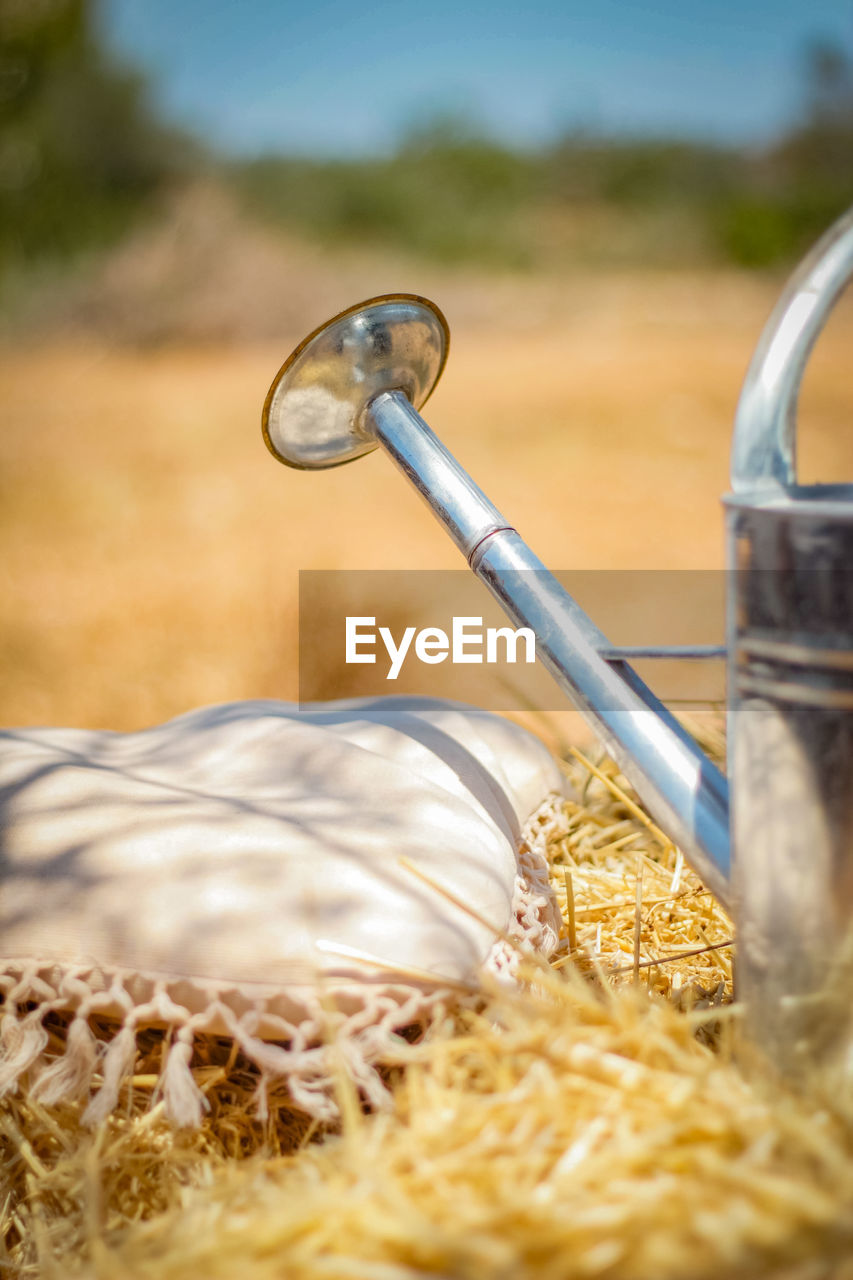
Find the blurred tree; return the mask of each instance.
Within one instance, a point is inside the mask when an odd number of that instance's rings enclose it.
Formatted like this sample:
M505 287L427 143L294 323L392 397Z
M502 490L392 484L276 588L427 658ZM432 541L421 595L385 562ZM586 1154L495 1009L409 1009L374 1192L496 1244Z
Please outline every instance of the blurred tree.
M853 62L844 47L819 40L805 50L801 61L803 76L801 121L770 151L743 167L737 191L722 201L715 211L720 241L726 255L745 266L767 266L797 258L853 200Z
M804 58L806 75L808 111L810 124L814 126L833 128L846 123L850 127L853 110L853 65L846 51L839 45L819 40L807 49Z
M320 161L279 155L215 162L218 179L235 184L251 212L328 242L341 241L392 247L448 262L474 262L487 266L552 266L560 260L664 262L722 259L757 268L791 261L853 198L853 61L841 46L819 41L803 54L799 121L778 144L759 152L681 140L597 137L574 133L539 151L517 151L452 113L426 122L404 134L394 156ZM196 174L203 161L202 149L158 120L141 75L116 64L99 35L97 0L0 0L0 270L115 240L167 184Z
M159 123L149 104L143 78L116 65L99 40L93 0L0 0L0 269L13 263L66 254L78 248L111 240L123 230L135 214L174 172L183 148L180 138Z
M511 150L485 135L474 123L456 115L440 115L406 132L392 157L326 161L302 160L272 155L248 162L237 162L231 169L252 211L328 242L354 242L402 249L447 263L472 262L488 266L526 267L533 258L522 223L524 211L538 199L541 162L536 155Z

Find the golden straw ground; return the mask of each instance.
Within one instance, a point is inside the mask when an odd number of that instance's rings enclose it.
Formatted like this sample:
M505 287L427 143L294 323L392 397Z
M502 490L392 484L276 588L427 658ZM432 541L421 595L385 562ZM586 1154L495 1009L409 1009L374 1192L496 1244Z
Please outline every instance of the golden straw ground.
M19 1096L6 1102L1 1116L3 1263L9 1275L161 1278L359 1277L400 1280L427 1275L483 1280L580 1276L643 1278L787 1275L807 1278L852 1276L853 1240L853 1132L844 1118L782 1094L748 1085L730 1060L732 924L641 810L611 766L573 755L567 760L582 801L567 804L548 841L554 887L564 911L566 934L553 967L530 961L524 992L488 989L465 1009L438 1016L423 1043L399 1045L400 1066L389 1068L397 1104L390 1115L365 1115L342 1074L339 1087L344 1122L341 1134L322 1134L289 1105L284 1089L270 1095L270 1118L262 1125L253 1114L257 1075L225 1039L199 1036L192 1070L212 1107L199 1131L174 1132L151 1097L165 1043L156 1029L145 1033L123 1110L93 1135L78 1128L78 1109L69 1105L49 1112Z

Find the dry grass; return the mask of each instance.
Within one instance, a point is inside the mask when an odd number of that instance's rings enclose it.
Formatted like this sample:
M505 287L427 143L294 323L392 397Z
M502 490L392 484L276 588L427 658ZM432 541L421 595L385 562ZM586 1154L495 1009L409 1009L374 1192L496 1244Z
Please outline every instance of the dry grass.
M260 406L274 371L299 332L294 328L274 344L123 349L78 345L7 349L0 367L0 543L0 724L65 723L130 730L200 705L229 698L296 696L296 606L299 569L464 568L430 514L381 456L317 476L276 466L260 442ZM432 424L548 565L559 568L714 569L724 563L720 495L725 489L732 413L745 366L776 286L736 277L645 276L550 282L477 282L467 303L459 282L435 292L454 329L450 363L428 410ZM842 477L849 471L849 428L853 402L847 371L853 313L840 312L814 356L804 400L804 468L807 476ZM341 293L306 307L299 329L307 330L333 306L353 300ZM403 274L375 279L375 287L419 288L438 283ZM329 653L330 671L342 655Z
M6 1100L0 1121L5 1180L2 1261L9 1275L116 1277L366 1278L462 1277L477 1280L595 1276L629 1280L733 1276L846 1277L853 1244L853 1139L842 1116L744 1079L731 1059L731 923L633 801L606 760L590 769L575 754L568 765L582 799L566 806L565 825L551 840L552 876L564 910L566 936L553 968L531 963L524 992L484 989L481 999L440 1019L422 1044L400 1047L406 1070L394 1073L394 1110L366 1116L342 1079L343 1132L317 1134L279 1091L271 1096L270 1118L262 1125L254 1116L256 1076L226 1040L199 1036L193 1070L212 1107L200 1131L173 1133L150 1096L163 1048L160 1032L145 1032L123 1110L94 1135L79 1130L76 1106L49 1111L22 1097ZM573 913L566 898L567 870L571 875Z

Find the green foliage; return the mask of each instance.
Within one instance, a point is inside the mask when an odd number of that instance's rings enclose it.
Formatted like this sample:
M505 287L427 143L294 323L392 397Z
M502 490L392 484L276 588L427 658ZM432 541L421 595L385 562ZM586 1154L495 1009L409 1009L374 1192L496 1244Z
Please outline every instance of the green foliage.
M736 187L711 204L710 214L723 255L742 266L762 267L785 263L798 257L853 200L853 65L844 50L832 45L818 44L805 52L805 99L802 123L775 147L743 168Z
M751 268L773 267L795 260L853 200L853 96L834 64L834 93L812 91L813 107L801 126L772 148L747 155L733 148L669 140L611 140L573 135L540 152L513 152L458 122L441 121L406 138L391 159L319 162L272 156L232 168L232 175L251 212L326 242L383 245L448 262L510 267L547 266L580 258L598 262L722 261Z
M519 217L536 193L537 160L443 122L406 138L393 158L320 162L269 157L232 168L249 207L271 219L330 242L349 241L391 247L449 262L510 263L523 266L531 257L518 227Z
M789 216L778 204L756 198L737 196L722 204L716 216L715 227L718 241L726 257L739 265L750 267L764 267L785 258L791 251L791 229Z
M804 57L800 122L778 145L753 153L685 141L596 138L574 133L539 151L515 151L454 116L439 118L408 132L391 157L331 161L271 155L248 162L218 160L219 177L239 192L249 213L325 243L371 245L456 264L524 268L582 261L624 263L721 261L762 269L793 260L853 198L853 65L843 49L816 44ZM142 77L115 65L99 39L95 0L0 0L0 268L73 254L82 247L106 244L122 234L168 182L190 180L209 157L158 121Z
M738 265L753 268L771 267L789 262L801 256L853 199L853 183L848 183L844 189L796 184L773 198L759 195L737 194L720 206L712 216L717 241L726 259Z
M179 150L176 137L157 122L149 106L141 77L113 66L98 43L91 0L0 0L0 265L68 254L81 246L102 243L116 237L175 168Z
M565 200L593 200L628 208L669 203L701 205L708 202L717 191L733 183L736 158L724 149L681 141L661 140L610 140L572 136L561 141L547 159L550 186L556 197Z

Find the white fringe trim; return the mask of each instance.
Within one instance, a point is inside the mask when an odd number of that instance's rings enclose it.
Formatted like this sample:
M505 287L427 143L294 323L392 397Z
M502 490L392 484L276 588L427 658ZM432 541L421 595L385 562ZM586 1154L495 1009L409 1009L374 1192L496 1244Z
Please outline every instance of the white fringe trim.
M334 1089L343 1069L365 1102L374 1109L388 1109L390 1094L376 1067L402 1060L405 1048L398 1033L409 1025L424 1025L460 998L452 986L424 989L410 982L348 982L343 989L301 989L286 1002L298 1015L276 1012L274 998L232 997L236 988L213 984L206 1008L195 1013L179 1001L179 992L190 980L133 974L92 966L33 961L5 963L0 974L4 1003L0 1026L0 1098L27 1083L31 1096L46 1106L89 1099L82 1116L83 1125L97 1126L113 1112L136 1060L136 1028L164 1023L172 1038L155 1095L162 1096L167 1117L177 1127L197 1127L209 1105L190 1069L195 1032L225 1031L259 1070L258 1113L267 1116L266 1088L269 1080L285 1078L294 1103L321 1123L333 1124L340 1116ZM520 848L508 937L495 943L483 967L500 981L514 982L524 949L549 957L557 947L561 920L548 878L547 844L563 810L560 797L548 798L527 823ZM49 1040L43 1021L49 1011L73 1011L63 1054L49 1062L44 1057ZM119 1012L122 1022L115 1036L106 1044L96 1039L88 1022L90 1015ZM100 1089L90 1097L95 1075L100 1076Z

